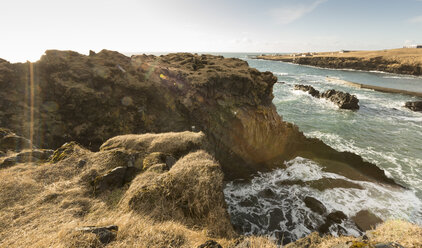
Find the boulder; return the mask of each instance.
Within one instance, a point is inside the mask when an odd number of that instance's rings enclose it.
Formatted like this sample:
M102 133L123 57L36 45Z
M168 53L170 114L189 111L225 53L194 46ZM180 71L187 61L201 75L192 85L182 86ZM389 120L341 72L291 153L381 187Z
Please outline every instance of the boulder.
M326 91L320 95L321 98L325 98L328 99L334 103L342 109L346 109L355 110L359 109L358 101L359 103L359 101L355 95L351 95L351 94L338 91L332 89Z
M380 224L384 221L383 220L374 214L367 210L362 210L355 214L356 215L351 218L359 229L364 232L373 229L379 224Z
M307 196L304 200L305 205L309 208L314 212L318 213L318 214L322 215L326 214L327 210L323 203L322 203L318 200L312 197Z
M106 226L100 227L90 226L78 228L76 228L76 231L78 231L90 233L94 233L102 244L107 244L114 240L117 236L118 226L114 225L109 225L111 226Z
M94 187L94 192L97 193L107 190L111 190L122 186L133 178L136 169L133 167L126 167L120 166L111 170L100 176L96 177L94 181L92 183Z
M333 90L335 89L328 90L322 93L312 87L313 86L307 85L295 85L294 88L296 90L301 90L307 92L314 97L321 98L325 98L331 101L336 104L339 108L344 109L356 110L359 109L358 101L359 103L359 101L355 95L353 95L339 91Z
M422 101L415 101L413 102L407 102L405 103L405 107L413 111L418 111L418 112L422 111Z
M34 162L38 162L47 161L53 153L54 152L53 150L45 149L34 149L32 150L25 150L20 152L16 154L14 154L6 158L1 162L0 163L0 168L4 168L12 166L18 163Z
M0 138L0 151L6 152L7 151L13 151L18 152L25 149L31 148L31 144L30 140L12 133L1 137Z
M301 90L307 92L314 97L319 97L320 93L320 92L312 87L313 86L307 85L295 85L294 88L296 90Z

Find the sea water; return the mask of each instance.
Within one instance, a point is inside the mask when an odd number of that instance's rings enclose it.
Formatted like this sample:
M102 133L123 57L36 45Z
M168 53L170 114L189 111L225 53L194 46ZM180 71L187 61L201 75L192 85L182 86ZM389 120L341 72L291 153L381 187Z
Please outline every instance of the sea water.
M324 221L324 217L305 207L304 198L308 196L314 197L323 203L329 212L339 210L351 217L361 210L369 210L384 220L393 219L404 219L422 225L422 113L413 112L403 106L406 101L422 100L415 97L400 94L384 93L341 84L341 80L371 85L422 92L422 78L388 73L324 69L274 61L256 60L245 54L221 54L227 57L238 57L247 61L250 66L262 71L272 71L279 81L274 87L274 103L279 114L283 116L283 120L296 124L307 137L317 138L339 151L348 151L362 156L364 160L374 163L385 171L387 175L408 188L407 190L392 188L374 183L350 180L334 173L323 172L320 166L313 161L298 157L285 163L287 168L257 175L249 182L227 182L224 192L233 224L243 233L265 235L284 243L300 238L316 230ZM294 84L311 85L319 91L334 89L355 94L359 100L360 109L356 111L342 110L329 101L312 97L305 92L294 90ZM286 185L282 181L295 180L308 181L322 178L342 179L360 185L362 189L350 188L338 188L318 190L305 185ZM338 225L332 226L330 230L333 235L340 233L351 235L360 235L359 231L349 219Z

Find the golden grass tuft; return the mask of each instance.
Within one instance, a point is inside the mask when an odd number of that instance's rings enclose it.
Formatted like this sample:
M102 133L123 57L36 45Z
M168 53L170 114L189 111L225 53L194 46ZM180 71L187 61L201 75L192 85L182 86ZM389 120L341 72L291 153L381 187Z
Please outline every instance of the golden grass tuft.
M194 153L191 153L181 159L172 167L170 171L162 174L151 172L146 172L135 178L122 201L122 205L127 207L131 210L143 213L149 213L153 218L161 221L166 220L176 220L189 226L207 227L210 234L213 235L229 237L234 235L225 206L223 191L223 175L219 166L210 155L203 151L199 151Z

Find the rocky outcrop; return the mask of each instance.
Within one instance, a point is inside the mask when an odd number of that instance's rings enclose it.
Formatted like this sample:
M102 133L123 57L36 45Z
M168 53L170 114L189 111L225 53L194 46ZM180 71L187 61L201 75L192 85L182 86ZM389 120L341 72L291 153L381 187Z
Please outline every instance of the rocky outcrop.
M355 95L353 95L339 91L333 90L335 89L328 90L322 93L312 87L313 86L307 85L295 85L294 88L296 90L301 90L307 92L314 97L321 98L325 98L331 101L342 109L346 109L355 110L359 109L358 101L359 103L359 101Z
M372 57L368 58L362 57L353 57L351 56L347 57L327 56L289 57L283 57L260 56L257 58L261 59L274 60L288 62L302 65L306 65L320 67L324 68L341 69L350 69L368 71L382 71L392 73L413 75L417 76L422 75L422 65L417 63L413 63L402 62L398 60L384 58L381 56Z
M259 71L249 67L246 62L238 59L226 59L220 56L184 54L171 54L157 57L144 55L127 57L119 53L105 50L88 56L69 51L50 50L37 62L33 64L34 72L33 96L28 93L29 70L30 64L11 64L4 60L0 60L0 126L8 127L28 138L32 135L34 145L44 148L56 148L67 142L74 140L90 149L97 150L104 141L114 136L129 133L139 133L195 130L204 132L207 142L204 149L215 156L220 163L227 179L242 177L250 177L253 173L283 166L284 161L300 156L315 160L329 170L339 171L335 167L342 166L341 172L354 179L365 180L377 180L392 184L392 180L386 177L383 172L374 165L363 161L359 156L345 152L338 152L316 139L308 139L299 131L297 126L283 121L272 102L272 87L278 80L272 73ZM31 107L30 102L34 102L33 120L28 119Z
M405 107L413 111L415 111L422 112L422 101L416 101L412 102L407 102L405 103Z

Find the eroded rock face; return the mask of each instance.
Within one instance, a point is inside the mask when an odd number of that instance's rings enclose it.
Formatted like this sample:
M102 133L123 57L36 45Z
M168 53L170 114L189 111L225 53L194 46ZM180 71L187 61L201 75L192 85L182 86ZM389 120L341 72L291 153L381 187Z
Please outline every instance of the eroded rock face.
M120 134L195 130L204 132L208 144L203 148L215 156L220 163L227 179L251 176L258 171L263 171L282 166L285 161L300 156L315 160L328 168L340 166L365 173L351 175L354 179L377 180L392 183L376 166L362 161L361 157L348 153L339 153L316 139L308 139L299 131L297 126L284 122L278 114L272 102L272 89L277 79L271 72L261 72L248 66L247 62L237 59L226 59L221 56L197 55L181 53L162 56L150 56L144 55L128 57L116 52L104 50L87 56L69 51L50 50L34 65L35 97L35 122L28 121L29 99L21 99L26 93L29 75L28 64L11 64L4 60L0 60L0 126L8 127L28 138L28 130L34 129L34 142L38 147L56 148L67 142L74 140L86 147L95 150L107 139Z

